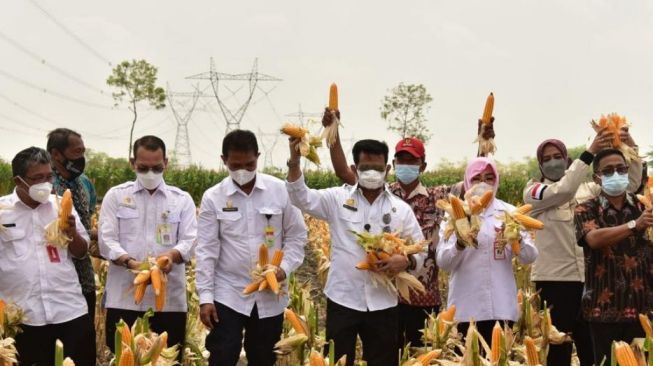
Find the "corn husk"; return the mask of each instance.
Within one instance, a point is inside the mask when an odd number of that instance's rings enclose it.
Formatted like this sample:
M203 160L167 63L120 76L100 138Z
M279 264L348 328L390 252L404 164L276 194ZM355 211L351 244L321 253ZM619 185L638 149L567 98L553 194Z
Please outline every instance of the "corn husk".
M621 116L615 113L601 116L598 122L593 119L590 123L592 127L597 133L603 129L607 129L613 133L612 147L620 150L624 155L626 162L635 161L640 161L641 158L633 147L629 146L621 141L620 134L621 130L630 126L625 117L626 116Z

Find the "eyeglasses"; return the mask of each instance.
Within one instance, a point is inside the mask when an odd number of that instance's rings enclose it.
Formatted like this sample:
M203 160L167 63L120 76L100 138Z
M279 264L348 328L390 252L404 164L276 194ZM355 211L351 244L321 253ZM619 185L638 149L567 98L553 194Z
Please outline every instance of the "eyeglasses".
M148 173L150 170L155 173L159 173L163 172L164 168L164 165L158 165L153 167L141 166L136 166L136 171L140 173Z
M486 182L484 183L493 182L496 180L496 176L493 174L489 174L487 175L478 175L471 179L471 182L475 184L475 183Z
M25 176L24 178L29 181L33 184L35 184L47 182L52 182L54 178L54 174L49 174L47 175L39 175L31 177L29 176Z
M620 175L624 175L628 173L629 168L630 167L622 165L618 165L620 166L609 166L604 168L599 171L600 175L605 176L612 176L616 172Z

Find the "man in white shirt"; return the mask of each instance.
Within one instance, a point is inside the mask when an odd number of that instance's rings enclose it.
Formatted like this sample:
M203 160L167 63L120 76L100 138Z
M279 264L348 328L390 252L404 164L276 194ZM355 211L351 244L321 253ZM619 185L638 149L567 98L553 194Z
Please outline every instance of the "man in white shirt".
M43 149L31 147L18 153L12 161L12 172L16 187L13 193L0 198L0 277L0 299L15 303L25 311L25 319L21 327L23 331L15 337L20 365L54 365L54 349L56 338L65 343L65 354L80 365L95 365L95 333L88 315L87 305L80 286L72 259L84 257L87 252L88 236L75 210L68 218L68 228L63 233L71 239L66 248L46 242L44 227L58 219L58 199L51 194L53 177L50 155Z
M369 366L393 366L397 364L398 326L397 294L382 286L377 286L372 282L369 272L356 269L355 265L366 257L365 252L356 242L356 237L351 231L361 232L367 231L373 234L400 231L400 237L410 237L417 241L423 240L423 234L410 206L388 190L385 184L386 177L390 167L388 163L388 145L377 140L360 140L353 146L353 156L358 183L352 187L347 185L321 190L309 189L305 184L303 175L299 167L300 157L297 147L298 140L291 138L288 180L287 187L292 202L304 212L329 222L332 246L331 263L325 290L327 302L326 337L334 340L336 359L346 354L348 366L354 365L356 337L360 336L363 343L363 358ZM395 255L376 264L380 271L395 273L408 269L418 270L418 263L423 263L425 253L419 253L417 258L411 256Z
M179 188L167 185L163 179L163 173L167 167L166 148L164 142L156 136L144 136L134 142L133 151L134 157L129 159L138 179L111 188L104 197L99 222L99 240L101 255L111 261L108 273L105 292L106 308L106 343L113 352L116 323L121 319L130 325L150 308L155 309L155 295L152 286L148 286L140 306L135 303L133 291L134 270L150 258L169 257L169 265L161 270L168 275L165 304L161 312L157 312L150 321L151 327L157 333L168 332L168 345L184 345L187 314L185 264L191 260L193 246L196 239L197 225L195 205L190 195Z
M257 263L261 244L267 243L271 259L275 249L283 249L284 256L275 276L280 283L303 262L307 233L301 212L291 204L283 181L271 176L257 172L258 146L255 135L251 131L233 130L223 138L222 159L230 174L218 184L206 191L202 199L199 218L196 282L201 304L201 321L211 330L206 339L206 347L210 354L209 365L236 366L243 343L243 329L245 333L244 346L249 365L272 366L275 361L273 346L280 339L283 321L283 311L288 302L285 285L278 296L270 291L258 291L248 295L243 295L243 290L252 280L250 272Z

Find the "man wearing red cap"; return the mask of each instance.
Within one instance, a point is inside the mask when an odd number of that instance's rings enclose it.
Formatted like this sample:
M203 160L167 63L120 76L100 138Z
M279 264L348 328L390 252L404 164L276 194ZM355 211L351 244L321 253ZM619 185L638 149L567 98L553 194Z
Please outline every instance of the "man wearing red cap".
M399 344L401 348L407 342L416 347L423 345L420 330L424 328L424 323L428 315L432 312L438 312L440 304L440 296L438 286L438 268L436 264L436 248L440 223L445 213L436 207L436 200L446 198L452 189L448 186L424 187L419 180L419 175L426 169L425 152L423 142L416 138L403 138L396 144L393 165L397 181L389 186L389 190L411 206L420 226L425 239L430 241L428 253L423 262L419 273L413 273L425 287L426 291L423 295L411 290L410 299L399 298ZM356 176L347 164L344 152L338 138L335 144L331 146L330 153L336 175L346 183L352 185L356 184ZM332 122L333 114L327 110L322 121L323 125L327 126Z

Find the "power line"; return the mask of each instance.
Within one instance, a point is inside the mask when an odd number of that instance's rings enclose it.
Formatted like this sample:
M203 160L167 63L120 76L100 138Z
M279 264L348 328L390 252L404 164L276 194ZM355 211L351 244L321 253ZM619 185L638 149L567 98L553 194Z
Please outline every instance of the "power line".
M34 52L28 49L17 41L9 37L5 33L0 32L0 37L13 46L31 58L35 61L49 68L59 74L87 88L88 89L103 95L106 96L110 96L101 89L99 89L87 82L66 71L59 67L49 63L45 59Z
M50 95L72 102L90 107L104 109L113 110L113 108L108 106L96 103L85 101L62 93L45 88L11 74L5 71L0 69L0 75L6 76L5 77L25 86Z
M76 41L84 48L104 63L111 67L112 65L111 61L93 48L87 43L73 32L61 22L50 13L40 6L36 0L30 0L31 3L36 7L47 17L53 22L61 29L72 38Z
M0 94L0 99L3 99L17 108L23 111L40 119L48 122L55 127L59 127L68 125L59 121L52 119L30 109L1 93ZM116 137L109 137L96 134L80 130L77 131L91 137L102 139L114 140L119 139Z

